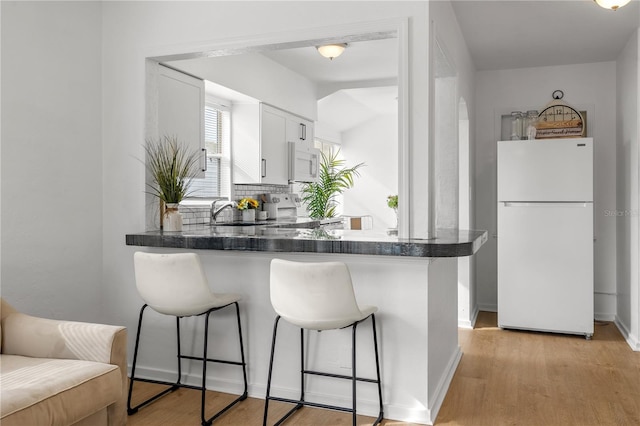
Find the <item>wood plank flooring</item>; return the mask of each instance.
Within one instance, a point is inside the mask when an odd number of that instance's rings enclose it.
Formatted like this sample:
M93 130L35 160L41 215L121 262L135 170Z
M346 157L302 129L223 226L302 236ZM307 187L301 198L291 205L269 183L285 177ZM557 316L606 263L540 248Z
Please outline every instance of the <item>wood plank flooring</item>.
M439 413L436 425L493 426L503 425L534 426L563 426L640 425L640 352L632 352L613 323L596 323L593 341L587 341L583 337L530 332L501 330L496 327L497 322L496 313L481 312L474 330L459 330L460 344L464 354ZM181 389L128 417L128 425L133 426L164 425L198 425L200 400L198 391ZM249 397L213 423L217 426L241 426L262 425L264 400ZM350 415L326 410L304 408L284 424L306 426L338 426L351 424ZM234 396L210 391L207 409L212 412L232 400ZM154 385L137 382L135 400L140 400L155 390ZM275 420L289 408L287 404L270 403L270 419ZM412 425L386 419L383 425L390 426ZM373 418L361 416L358 423L362 425L372 424Z

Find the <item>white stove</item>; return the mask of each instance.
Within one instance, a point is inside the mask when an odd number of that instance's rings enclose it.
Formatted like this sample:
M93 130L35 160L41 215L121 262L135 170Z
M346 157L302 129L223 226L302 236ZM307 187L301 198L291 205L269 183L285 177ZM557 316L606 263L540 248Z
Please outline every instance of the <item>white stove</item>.
M270 194L265 194L267 210L270 211L269 218L272 219L285 219L289 218L294 219L298 217L299 213L299 209L301 209L301 200L297 193L272 193ZM277 217L272 217L273 208L272 205L276 205Z

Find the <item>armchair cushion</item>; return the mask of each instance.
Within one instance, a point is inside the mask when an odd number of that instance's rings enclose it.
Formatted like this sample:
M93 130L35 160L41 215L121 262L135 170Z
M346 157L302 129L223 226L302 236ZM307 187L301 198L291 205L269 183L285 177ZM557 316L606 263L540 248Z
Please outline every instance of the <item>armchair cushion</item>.
M2 355L2 387L1 392L2 426L48 424L55 425L72 424L86 417L88 413L93 413L104 409L118 400L121 396L121 378L117 366L99 362L64 359L35 358L13 355Z
M0 298L1 305L0 316L2 320L0 376L1 387L0 422L3 426L33 424L67 425L79 422L93 426L98 424L119 425L126 424L127 367L126 362L126 328L108 325L54 320L34 317L20 313Z

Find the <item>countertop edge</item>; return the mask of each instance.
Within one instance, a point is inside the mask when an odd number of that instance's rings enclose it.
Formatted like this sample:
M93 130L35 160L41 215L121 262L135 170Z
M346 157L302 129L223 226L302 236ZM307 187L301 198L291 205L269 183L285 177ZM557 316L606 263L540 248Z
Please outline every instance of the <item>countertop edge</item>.
M453 241L451 236L424 240L415 239L391 241L384 241L349 239L318 239L283 237L237 236L189 235L178 232L174 233L164 233L160 231L150 231L141 233L127 234L125 238L126 245L165 248L174 248L200 250L217 250L284 253L313 253L411 257L423 258L436 257L462 257L474 255L487 240L487 231L458 231L458 237ZM463 232L466 237L460 239Z

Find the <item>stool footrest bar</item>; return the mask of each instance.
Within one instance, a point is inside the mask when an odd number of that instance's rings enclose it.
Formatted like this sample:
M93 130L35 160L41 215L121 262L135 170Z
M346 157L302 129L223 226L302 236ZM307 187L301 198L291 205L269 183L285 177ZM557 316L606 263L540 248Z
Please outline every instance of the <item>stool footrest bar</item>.
M306 401L294 400L285 398L275 397L270 396L269 400L288 403L295 404L302 406L309 406L317 408L330 409L336 411L347 412L352 413L354 409L343 407L330 405Z
M305 374L314 375L328 377L352 380L353 378L352 376L342 375L331 373L322 372L310 370L303 370L304 375ZM371 383L378 383L378 381L374 379L356 377L356 380L359 381Z

